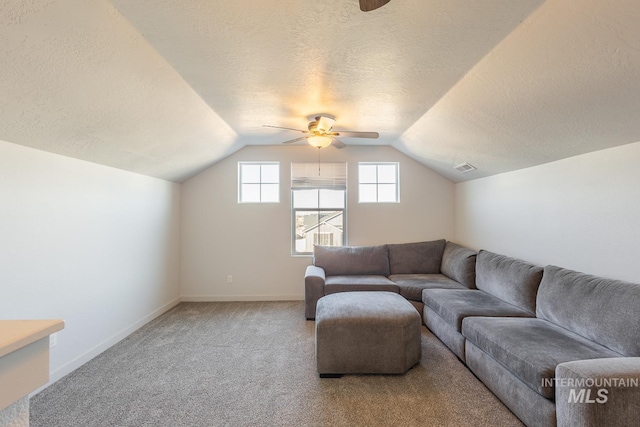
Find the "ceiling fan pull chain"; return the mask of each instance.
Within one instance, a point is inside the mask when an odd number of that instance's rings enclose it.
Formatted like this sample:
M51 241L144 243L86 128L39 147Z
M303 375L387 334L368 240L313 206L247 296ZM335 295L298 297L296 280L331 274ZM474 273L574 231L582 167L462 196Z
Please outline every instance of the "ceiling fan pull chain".
M321 168L320 159L320 153L321 147L318 147L318 175L319 177L321 175L320 171L321 173L320 166Z

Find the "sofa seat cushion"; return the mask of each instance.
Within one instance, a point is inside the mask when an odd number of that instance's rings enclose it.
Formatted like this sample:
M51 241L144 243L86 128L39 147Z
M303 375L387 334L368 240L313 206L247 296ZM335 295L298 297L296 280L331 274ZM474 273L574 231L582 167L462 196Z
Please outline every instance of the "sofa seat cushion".
M399 286L386 277L375 275L339 275L337 276L327 276L325 282L325 294L331 294L340 292L357 291L387 291L397 293L399 293Z
M614 357L620 357L620 354L569 331L544 320L532 318L470 317L464 319L462 329L463 336L494 359L532 389L549 400L554 398L555 388L552 381L543 382L544 379L554 379L556 366L561 363L578 360Z
M449 324L459 332L461 332L463 319L472 316L499 317L533 317L530 313L524 310L505 302L498 298L479 290L471 290L464 288L465 290L429 289L422 292L423 303L434 311Z
M442 274L398 274L389 276L389 279L398 285L400 294L409 300L422 302L422 291L425 289L467 289L466 287Z

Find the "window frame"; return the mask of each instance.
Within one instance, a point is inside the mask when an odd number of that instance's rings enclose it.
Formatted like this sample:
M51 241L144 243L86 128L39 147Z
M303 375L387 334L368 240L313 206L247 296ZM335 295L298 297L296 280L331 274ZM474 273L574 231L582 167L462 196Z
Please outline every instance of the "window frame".
M358 203L367 204L397 203L400 203L400 166L399 162L358 162ZM379 177L378 166L389 166L391 165L395 166L395 183L384 183L379 182ZM395 185L395 200L381 201L379 199L379 186L382 185L388 185L392 184ZM376 178L375 182L362 182L361 177L361 166L376 166ZM376 200L369 200L365 201L361 200L362 188L363 185L375 185Z
M276 161L238 161L238 179L237 183L238 193L238 204L267 204L280 203L281 197L281 181L280 177L281 173L280 162ZM260 178L259 182L243 182L243 174L242 167L245 165L255 165L260 166ZM260 200L243 200L243 193L242 186L245 185L259 185L260 196ZM278 170L277 177L277 182L262 182L262 166L266 165L271 166L277 166ZM277 200L273 200L263 201L263 185L277 185Z

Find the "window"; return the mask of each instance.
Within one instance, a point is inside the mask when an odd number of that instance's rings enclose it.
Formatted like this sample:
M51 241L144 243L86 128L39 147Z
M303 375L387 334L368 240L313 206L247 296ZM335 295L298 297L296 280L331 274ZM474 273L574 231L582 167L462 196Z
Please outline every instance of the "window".
M238 162L238 203L279 203L279 162Z
M345 244L346 178L346 163L323 163L319 165L315 163L293 163L291 173L292 203L292 255L309 255L313 253L313 245L341 246Z
M399 163L359 163L359 203L399 203Z

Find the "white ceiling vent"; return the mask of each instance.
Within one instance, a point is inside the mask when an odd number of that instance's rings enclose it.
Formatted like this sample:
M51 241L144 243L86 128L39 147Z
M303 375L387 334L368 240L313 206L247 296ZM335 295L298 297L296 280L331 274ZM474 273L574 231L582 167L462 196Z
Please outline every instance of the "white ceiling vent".
M466 173L472 171L476 169L474 166L466 162L455 166L454 167L456 170L462 173Z

